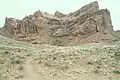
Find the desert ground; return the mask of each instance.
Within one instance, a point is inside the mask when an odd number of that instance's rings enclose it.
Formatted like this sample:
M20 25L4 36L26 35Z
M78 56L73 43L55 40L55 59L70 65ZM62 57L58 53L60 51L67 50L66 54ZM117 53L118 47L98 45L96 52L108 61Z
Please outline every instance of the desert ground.
M55 46L46 44L42 45L33 44L22 42L21 42L14 40L1 36L0 37L0 80L89 80L120 80L120 45L118 44L119 42L109 45L108 45L101 43L97 43L83 44L75 46Z

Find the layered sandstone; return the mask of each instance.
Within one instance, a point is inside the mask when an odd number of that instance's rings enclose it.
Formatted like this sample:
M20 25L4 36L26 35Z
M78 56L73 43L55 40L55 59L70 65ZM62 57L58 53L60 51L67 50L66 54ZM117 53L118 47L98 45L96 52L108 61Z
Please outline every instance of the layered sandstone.
M109 41L114 39L113 34L113 28L110 13L107 9L99 9L99 6L97 1L95 1L91 3L84 6L76 11L69 14L64 14L58 11L56 11L54 15L49 14L49 13L38 11L36 11L33 15L27 16L24 19L20 20L12 18L6 18L4 27L1 30L2 35L13 38L18 40L22 40L34 43L49 43L55 40L58 41L62 42L64 44L71 44L93 42L103 42L106 40L108 40Z

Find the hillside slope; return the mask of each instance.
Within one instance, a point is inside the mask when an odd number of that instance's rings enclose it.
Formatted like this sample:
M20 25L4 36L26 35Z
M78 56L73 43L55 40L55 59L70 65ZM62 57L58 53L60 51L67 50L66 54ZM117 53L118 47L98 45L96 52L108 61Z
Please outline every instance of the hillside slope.
M120 78L120 45L107 45L100 43L95 43L87 44L76 46L63 46L65 47L46 45L48 44L40 45L35 45L17 41L7 38L0 36L0 80L89 80L119 80Z

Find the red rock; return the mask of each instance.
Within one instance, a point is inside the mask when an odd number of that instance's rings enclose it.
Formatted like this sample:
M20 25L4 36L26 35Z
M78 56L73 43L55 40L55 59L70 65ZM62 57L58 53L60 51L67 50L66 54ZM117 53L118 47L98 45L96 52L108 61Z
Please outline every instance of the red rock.
M55 39L60 37L62 39L61 41L65 42L65 40L68 44L71 43L79 43L92 42L95 40L89 36L96 38L95 42L100 42L102 38L101 38L102 36L101 35L107 35L107 37L111 37L110 39L112 39L112 36L113 32L114 32L111 19L110 13L107 9L103 9L99 10L99 6L97 1L96 1L84 6L76 11L69 14L64 14L58 11L56 11L54 15L52 15L48 13L44 13L40 11L36 11L33 15L27 16L24 19L20 20L12 18L6 18L4 27L1 29L0 30L0 34L1 34L8 37L14 38L18 40L22 38L20 37L24 37L24 41L34 42L39 43L50 43L55 37ZM94 34L99 34L97 33L101 34L97 36ZM71 38L73 39L68 39ZM104 34L105 33L107 34Z

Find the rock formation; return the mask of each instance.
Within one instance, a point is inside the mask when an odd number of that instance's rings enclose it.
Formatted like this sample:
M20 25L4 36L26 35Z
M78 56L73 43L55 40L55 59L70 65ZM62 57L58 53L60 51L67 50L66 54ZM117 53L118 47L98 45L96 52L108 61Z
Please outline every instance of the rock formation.
M66 16L66 15L58 11L56 11L54 15L56 17L61 18Z
M57 39L57 41L59 40L64 44L76 44L80 43L97 42L105 42L103 41L107 40L107 42L114 39L114 38L112 35L114 31L113 28L110 13L107 9L103 9L99 10L99 6L97 1L95 1L91 3L84 6L76 11L69 14L64 14L58 11L56 11L54 15L49 14L45 12L37 11L32 15L28 16L21 20L10 18L6 18L4 27L2 28L0 33L5 36L10 37L15 39L20 40L26 41L34 43L50 43L55 40Z

